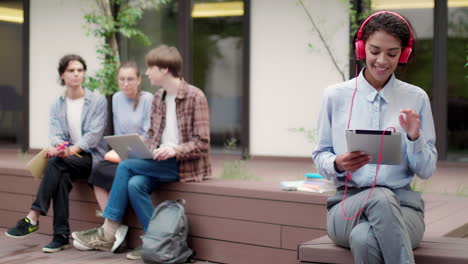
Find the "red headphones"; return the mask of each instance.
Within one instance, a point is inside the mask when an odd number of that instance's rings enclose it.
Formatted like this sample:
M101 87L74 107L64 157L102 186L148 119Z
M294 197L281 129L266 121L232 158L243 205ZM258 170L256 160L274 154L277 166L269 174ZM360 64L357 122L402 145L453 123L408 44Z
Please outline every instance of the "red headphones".
M379 14L386 13L391 14L399 18L404 21L407 25L410 32L410 37L409 41L408 46L404 47L399 59L399 63L407 63L411 54L414 41L413 32L410 25L406 19L400 15L394 12L388 11L379 11L368 17L361 25L359 29L355 43L355 47L356 59L359 60L366 58L365 48L365 44L362 38L363 33L363 29L368 22L374 17Z

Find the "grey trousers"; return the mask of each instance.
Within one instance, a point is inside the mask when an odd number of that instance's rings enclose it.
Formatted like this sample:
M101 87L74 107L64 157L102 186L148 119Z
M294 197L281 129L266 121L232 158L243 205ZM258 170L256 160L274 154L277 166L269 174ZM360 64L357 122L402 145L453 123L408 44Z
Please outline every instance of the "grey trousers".
M345 202L344 210L347 217L351 217L363 206L363 211L354 219L349 221L343 218L341 201L344 191L338 191L335 196L329 198L327 202L328 211L327 218L327 229L328 235L337 245L351 249L355 263L387 263L391 264L410 263L415 263L412 249L418 247L425 231L424 216L424 204L419 193L411 191L408 185L404 188L393 190L383 187L376 187L367 202L365 202L371 188L351 188L348 192Z

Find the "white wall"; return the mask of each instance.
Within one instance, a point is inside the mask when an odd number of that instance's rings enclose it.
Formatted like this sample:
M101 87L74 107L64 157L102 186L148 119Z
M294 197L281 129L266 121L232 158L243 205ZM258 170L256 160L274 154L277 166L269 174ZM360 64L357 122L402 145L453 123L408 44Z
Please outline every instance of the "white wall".
M342 81L341 77L334 67L305 12L296 0L252 0L251 32L251 76L250 129L251 155L310 157L314 146L303 134L291 132L290 129L302 127L315 130L323 90L328 86ZM334 54L343 70L347 79L348 74L349 24L347 7L339 0L304 0L309 11L330 44ZM312 43L313 48L308 47L308 43Z
M84 20L83 16L85 11L89 10L90 4L94 1L80 0L43 0L39 1L30 1L30 84L30 107L29 111L30 117L30 148L42 148L49 144L48 136L50 107L54 101L65 89L59 85L57 68L59 59L64 55L70 53L80 54L86 61L88 68L88 73L93 73L98 67L97 55L95 52L95 47L97 43L93 38L85 36L85 29L83 29Z

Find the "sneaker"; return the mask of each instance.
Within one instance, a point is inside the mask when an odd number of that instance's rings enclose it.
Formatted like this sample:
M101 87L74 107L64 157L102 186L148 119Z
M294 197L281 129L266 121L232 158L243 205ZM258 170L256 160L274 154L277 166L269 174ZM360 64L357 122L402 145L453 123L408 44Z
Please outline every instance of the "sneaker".
M79 236L85 235L89 233L94 233L99 228L92 228L92 229L80 231L76 231L72 232L72 235L71 233L72 238L76 240L76 237Z
M73 246L77 249L81 251L89 251L94 249L83 245L76 240L73 240Z
M141 248L142 247L138 248L126 254L126 258L132 260L140 260L142 259L141 254Z
M69 247L69 239L68 235L55 235L54 233L53 239L48 245L42 248L42 251L45 253L54 253L60 251Z
M77 249L82 251L86 251L93 250L93 248L88 247L78 242L76 238L77 236L81 236L86 235L90 233L96 232L97 228L93 228L93 229L72 232L72 238L74 239L73 244L73 246Z
M128 231L128 226L124 225L120 225L116 231L115 237L115 241L111 249L111 251L112 253L116 251L122 244L125 238Z
M39 226L39 222L35 225L31 224L29 219L28 218L24 218L20 220L19 220L15 227L11 228L5 232L5 235L10 237L19 238L25 237L34 232L38 230Z
M74 232L72 236L82 248L89 248L89 250L95 249L96 250L111 250L114 244L114 240L106 240L104 237L104 231L102 227L98 227L93 229L80 232ZM75 246L75 241L74 244Z

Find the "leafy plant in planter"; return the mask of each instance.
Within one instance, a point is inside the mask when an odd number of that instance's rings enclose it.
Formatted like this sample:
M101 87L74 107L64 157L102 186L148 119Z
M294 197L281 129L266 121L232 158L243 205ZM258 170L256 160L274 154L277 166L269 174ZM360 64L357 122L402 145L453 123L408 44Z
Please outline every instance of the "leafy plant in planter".
M119 47L118 38L123 37L130 39L138 39L145 45L149 46L151 43L149 39L137 26L138 21L142 18L145 9L157 8L171 0L94 0L97 7L84 15L86 23L84 26L87 30L87 36L91 35L97 38L100 42L97 47L97 51L101 64L101 68L92 76L87 77L85 86L91 90L98 90L105 95L110 95L118 91L118 87L116 78L117 70L120 64Z
M248 162L249 158L246 154L242 160L235 160L231 162L225 162L223 165L223 170L221 174L221 179L231 179L249 181L255 181L260 179L249 169ZM225 141L224 148L227 151L237 149L237 139L231 138Z

